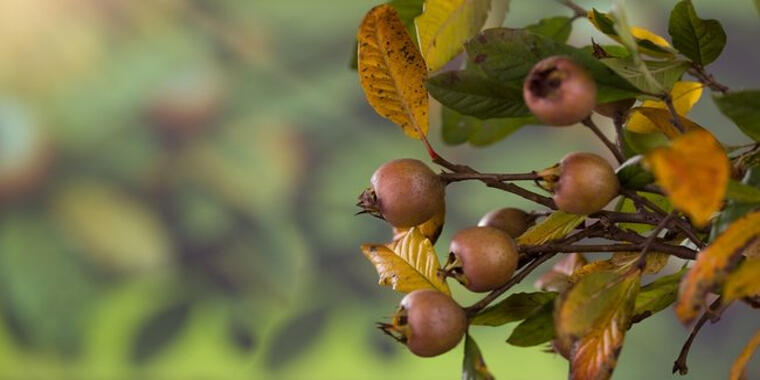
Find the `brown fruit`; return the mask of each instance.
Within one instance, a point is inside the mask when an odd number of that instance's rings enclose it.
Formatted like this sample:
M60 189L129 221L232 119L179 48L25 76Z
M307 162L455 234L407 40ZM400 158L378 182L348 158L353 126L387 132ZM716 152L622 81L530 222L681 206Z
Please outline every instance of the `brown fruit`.
M519 255L517 247L512 238L504 231L491 227L471 227L460 231L453 237L450 246L451 255L445 270L454 272L457 279L470 290L476 292L483 292L495 289L505 284L512 276L517 266Z
M416 159L399 159L386 163L375 171L371 179L371 188L362 193L359 204L366 212L378 214L394 227L405 228L421 224L440 212L445 207L444 200L445 191L444 184L440 179L427 165Z
M554 194L553 198L558 208L563 211L574 214L591 214L604 208L619 192L619 181L613 169L606 160L597 155L589 153L571 153L564 157L559 163L559 179L554 185Z
M532 69L524 81L523 90L523 96L526 104L532 113L545 124L557 126L565 126L574 124L581 121L590 115L596 103L596 83L584 68L566 56L552 56L537 63Z
M484 226L493 227L504 231L513 238L516 238L522 234L533 224L534 218L529 214L517 208L503 208L493 210L483 216L478 223L478 226Z
M467 327L467 318L464 311L451 297L438 291L430 289L424 289L411 292L402 299L399 309L394 316L392 325L380 325L388 333L394 332L401 336L397 339L405 344L413 354L423 357L430 357L439 355L448 351L455 347L463 337Z
M594 111L599 114L613 119L617 118L621 118L625 116L625 115L635 103L636 99L633 98L629 99L625 99L607 103L598 104L594 107Z

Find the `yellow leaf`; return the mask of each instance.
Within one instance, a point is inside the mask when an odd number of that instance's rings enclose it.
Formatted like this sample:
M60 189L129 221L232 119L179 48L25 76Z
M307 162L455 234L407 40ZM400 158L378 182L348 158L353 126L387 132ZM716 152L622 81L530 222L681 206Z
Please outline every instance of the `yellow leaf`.
M372 9L365 17L358 31L358 71L362 88L369 103L377 113L400 126L408 136L419 139L428 133L428 96L424 83L427 77L427 72L423 58L408 34L395 9L391 5L383 4Z
M420 48L430 71L438 70L458 54L462 52L464 43L480 31L487 18L491 0L425 0L423 13L415 19Z
M562 211L555 211L548 217L532 227L516 239L518 244L534 245L544 243L551 240L562 238L575 229L575 227L585 219L584 215L569 214Z
M751 258L742 262L736 270L727 275L723 289L724 298L726 303L745 297L760 296L760 270L760 258Z
M664 47L671 47L668 41L662 37L651 31L645 28L633 26L631 26L630 30L633 37L640 40L647 40L659 46Z
M698 101L702 94L704 86L700 82L678 81L674 85L670 93L674 108L679 115L686 115ZM651 133L660 130L655 123L644 115L634 109L631 114L626 126L628 130L639 133ZM653 108L667 110L667 106L664 101L652 100L645 100L640 107Z
M713 214L720 209L724 196L729 175L729 160L719 142L708 132L704 130L695 130L687 133L673 140L669 147L656 148L647 154L645 161L651 169L658 183L664 190L675 208L684 212L689 215L693 223L699 227L705 226Z
M631 111L636 115L642 116L646 118L648 122L658 130L664 133L668 138L673 139L681 135L681 133L673 123L672 120L672 115L669 110L651 107L636 107ZM704 129L696 123L679 114L679 119L685 130L688 131Z
M630 33L636 41L640 52L655 57L670 57L674 54L671 53L671 46L666 39L651 31L645 28L634 26L630 26ZM622 43L621 39L613 29L611 25L601 25L600 21L596 19L594 10L591 10L586 13L588 19L596 29L603 33L617 42ZM656 50L641 46L641 41L648 41L655 45L663 48L663 50ZM609 15L603 14L601 14L610 20L605 22L612 22Z
M760 234L760 210L744 216L733 223L706 248L700 252L694 265L683 279L679 288L679 296L676 306L677 316L685 323L692 321L704 305L707 293L724 280L727 271L736 256L740 254L740 250Z
M440 265L434 249L430 241L415 228L411 228L404 237L388 246L381 244L363 244L361 248L365 256L374 264L379 276L379 284L383 286L390 286L397 291L407 293L417 289L433 288L447 294L451 293L445 281L438 273Z
M445 207L443 207L440 212L416 227L424 236L430 240L432 244L435 244L442 231L445 221ZM393 227L393 240L394 242L404 237L408 233L411 228L403 228Z
M732 366L730 374L729 380L738 380L745 379L744 373L744 369L754 353L760 345L760 329L750 340L744 348L741 353L737 358Z
M670 255L666 253L651 251L646 255L646 264L642 271L643 274L655 274L659 272L667 265ZM640 252L636 251L636 252L615 252L610 259L618 268L628 269L637 262L640 256Z

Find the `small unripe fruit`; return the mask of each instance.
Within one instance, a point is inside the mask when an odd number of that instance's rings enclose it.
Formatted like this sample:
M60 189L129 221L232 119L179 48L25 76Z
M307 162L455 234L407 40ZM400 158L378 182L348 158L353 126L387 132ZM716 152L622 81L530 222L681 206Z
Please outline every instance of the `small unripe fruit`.
M630 109L635 103L636 99L633 98L629 99L624 99L608 103L598 104L594 107L594 111L599 114L611 118L622 118Z
M463 309L449 296L438 291L430 289L423 289L411 292L402 299L399 309L393 318L393 324L381 324L381 328L390 334L394 333L398 335L397 339L406 345L411 352L422 357L430 357L439 355L448 351L455 347L463 337L467 327L467 318Z
M512 276L517 266L519 255L517 247L512 238L504 231L491 227L471 227L458 232L453 238L450 245L451 256L445 270L458 272L455 276L465 287L474 292L483 292L495 289L505 284Z
M399 159L386 163L375 171L371 179L371 188L362 194L358 205L366 211L379 214L389 223L395 227L406 228L421 224L440 212L445 207L444 200L445 191L444 184L439 177L426 165L419 160L411 159Z
M594 80L583 67L567 57L561 56L552 56L537 63L532 69L524 81L523 90L523 96L526 104L532 113L545 124L557 126L565 126L574 124L581 121L590 115L595 105L597 88Z
M522 234L532 225L534 218L529 214L517 208L503 208L493 210L483 216L479 221L478 226L484 226L493 227L504 231L513 238L516 238Z
M558 208L563 211L574 214L591 214L604 208L619 192L619 181L613 169L606 160L597 155L589 153L571 153L561 160L559 166L559 179L554 185L554 194L553 198Z

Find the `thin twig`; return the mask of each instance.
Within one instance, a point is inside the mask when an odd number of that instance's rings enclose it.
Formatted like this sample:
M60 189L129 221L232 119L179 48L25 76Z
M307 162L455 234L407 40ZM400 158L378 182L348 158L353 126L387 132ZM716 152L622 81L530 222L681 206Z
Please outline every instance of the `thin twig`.
M498 181L502 182L505 181L528 180L538 180L542 178L536 172L507 174L493 173L451 173L447 172L440 174L440 177L447 183L469 180L494 181Z
M593 131L593 132L604 144L613 154L619 163L623 163L625 161L625 157L620 149L606 137L589 116L581 122L583 124Z
M681 375L686 375L688 372L687 359L690 348L696 336L705 323L710 320L714 323L716 322L720 315L728 305L721 307L721 297L718 297L703 314L693 327L687 339L684 343L678 357L675 361L672 370L672 374L677 372Z
M625 252L638 251L644 249L644 242L632 244L599 244L579 245L553 244L529 245L519 246L520 252L525 254L540 253L547 253L551 252L558 253L595 252L601 253L610 252ZM693 261L696 257L696 252L686 247L672 245L662 242L656 241L651 243L650 249L660 252L667 253L677 257Z
M706 85L711 89L715 91L718 91L724 94L730 91L728 87L720 83L710 74L705 71L704 67L700 66L696 64L692 64L691 68L688 71L688 73L698 79L702 83Z
M615 128L616 134L616 143L619 151L625 154L624 143L624 125L626 117L623 113L617 114L613 117L613 123Z
M646 263L646 258L650 250L658 235L666 226L675 215L675 212L671 212L671 213L660 221L660 222L654 229L645 241L642 248L639 256L634 267L641 270L645 269Z
M677 112L673 104L672 97L668 94L664 96L663 95L663 99L672 116L671 123L683 134L686 130L684 126L681 121L680 116Z
M577 4L570 0L558 0L559 3L571 9L574 13L575 18L577 18L586 17L587 13L587 11L583 8Z

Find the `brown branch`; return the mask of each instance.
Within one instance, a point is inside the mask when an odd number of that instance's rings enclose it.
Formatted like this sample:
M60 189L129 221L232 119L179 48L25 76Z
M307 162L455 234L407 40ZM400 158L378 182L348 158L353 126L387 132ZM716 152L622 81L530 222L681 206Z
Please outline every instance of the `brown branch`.
M571 9L574 13L574 18L581 18L586 17L587 13L587 11L583 8L571 0L558 0L559 3Z
M525 254L540 253L565 253L588 252L596 252L600 253L611 252L626 252L642 250L644 247L644 242L632 244L599 244L579 245L553 244L529 245L519 246L520 252ZM680 246L676 246L661 242L656 241L651 243L650 249L660 252L667 253L677 257L693 261L696 257L696 252L688 248Z
M590 129L603 143L612 153L615 157L619 163L624 163L625 159L621 149L620 149L606 137L598 127L589 116L581 122Z
M652 246L657 238L657 236L666 226L675 215L674 211L667 216L660 221L660 222L650 234L643 244L639 257L636 262L635 268L642 270L646 267L646 258Z
M688 73L696 78L700 82L708 86L711 90L718 91L724 94L730 91L728 87L720 83L710 74L705 71L704 67L700 66L696 64L692 64L688 71Z
M662 97L672 117L671 122L681 133L684 133L686 130L684 126L681 121L680 116L677 112L673 104L672 97L668 94Z
M625 153L624 144L624 124L626 119L626 115L622 113L618 113L613 118L613 123L615 128L616 134L616 141L617 147L620 152L624 154Z
M696 336L705 323L710 319L714 324L718 320L720 315L729 305L721 306L722 297L718 297L703 314L693 327L687 339L684 343L678 357L675 361L672 370L672 374L677 372L681 375L686 375L688 372L687 359L690 348Z
M446 183L449 183L469 180L492 181L497 181L501 182L505 181L528 180L538 180L542 178L536 172L507 174L493 173L475 173L473 172L457 173L444 172L439 175Z

